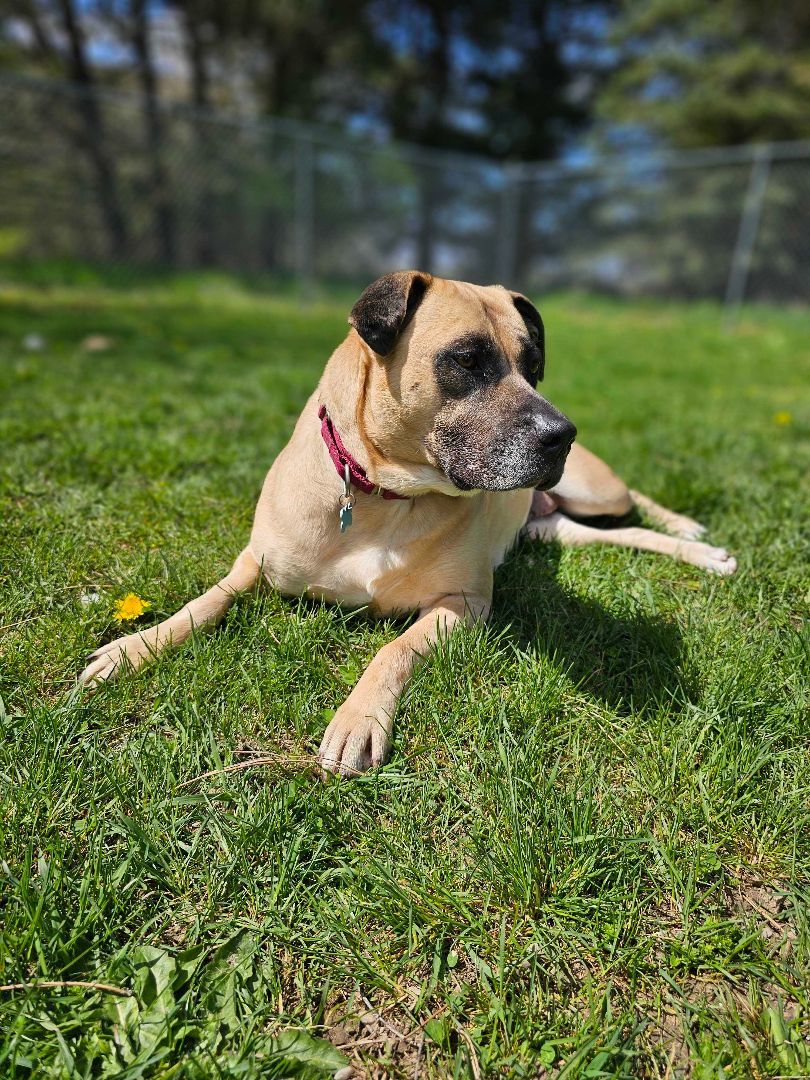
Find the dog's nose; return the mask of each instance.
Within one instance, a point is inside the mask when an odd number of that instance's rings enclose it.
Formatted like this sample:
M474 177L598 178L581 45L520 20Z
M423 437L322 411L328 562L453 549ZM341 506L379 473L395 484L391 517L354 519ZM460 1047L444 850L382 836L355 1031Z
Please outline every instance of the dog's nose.
M538 437L543 448L548 451L560 451L569 447L573 442L577 433L575 425L566 417L561 414L557 416L543 418L539 426Z

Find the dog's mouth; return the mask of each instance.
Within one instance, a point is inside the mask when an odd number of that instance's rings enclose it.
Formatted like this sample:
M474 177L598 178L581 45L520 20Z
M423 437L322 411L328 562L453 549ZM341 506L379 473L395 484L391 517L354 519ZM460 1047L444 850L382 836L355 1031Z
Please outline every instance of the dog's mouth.
M543 491L547 491L557 486L560 482L562 478L564 470L564 464L553 474L540 480L536 483L530 485L537 490ZM567 459L567 451L566 456Z
M465 461L459 465L449 464L442 469L450 482L461 491L468 492L476 490L487 491L507 491L523 489L534 489L545 491L554 487L561 481L570 447L569 445L558 456L556 460L532 467L529 462L522 466L510 463L511 467L503 469L494 469L485 463L480 463L476 466Z
M475 409L449 411L449 415L440 415L423 444L429 457L458 491L508 491L522 489L548 490L560 483L571 446L576 436L576 428L566 416L545 400L532 393L523 406L505 413L487 400L478 401Z

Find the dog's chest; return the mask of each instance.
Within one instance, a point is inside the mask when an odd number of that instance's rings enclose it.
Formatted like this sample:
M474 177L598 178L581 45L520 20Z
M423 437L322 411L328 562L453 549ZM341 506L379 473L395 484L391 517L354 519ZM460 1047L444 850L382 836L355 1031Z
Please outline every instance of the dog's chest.
M493 569L500 563L525 522L531 500L531 492L484 493L462 500L426 496L412 504L361 500L356 507L354 524L342 534L337 529L337 514L313 515L303 522L296 517L282 533L277 530L278 514L270 518L271 527L267 528L267 515L258 514L252 542L254 556L265 569L265 576L283 593L299 595L303 592L315 598L368 609L379 616L414 611L441 596L460 594L490 596Z
M436 596L460 593L479 594L489 591L492 570L500 564L525 522L532 496L524 491L491 495L454 509L463 511L448 521L445 514L422 530L417 522L369 531L349 529L307 583L310 595L369 608L380 614L415 610Z
M494 571L502 562L515 543L527 519L532 500L532 492L522 489L514 491L484 494L478 518L478 547L487 552L490 569Z
M366 543L353 544L347 534L346 550L336 555L322 570L319 581L311 583L307 591L322 598L359 606L374 604L384 582L393 576L398 576L404 569L406 562L405 554L395 547Z

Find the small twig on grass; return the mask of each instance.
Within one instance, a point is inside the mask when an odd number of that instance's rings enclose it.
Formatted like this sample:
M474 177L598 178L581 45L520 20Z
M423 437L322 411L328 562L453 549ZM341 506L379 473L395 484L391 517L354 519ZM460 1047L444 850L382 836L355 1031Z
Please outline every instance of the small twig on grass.
M0 626L0 632L4 632L18 627L44 618L47 613L42 612L21 619L17 621Z
M460 1035L467 1045L470 1058L470 1064L474 1080L481 1080L482 1075L475 1047L470 1037L462 1027L457 1025L456 1028L457 1033Z
M416 1053L416 1057L413 1068L412 1075L412 1080L418 1080L421 1071L420 1068L421 1059L425 1044L426 1036L424 1031L422 1028L420 1040Z
M785 933L785 925L778 921L752 898L740 891L741 898L746 903L763 917L776 932Z
M103 983L78 980L48 980L46 981L37 981L26 983L20 983L0 985L0 992L37 989L44 988L62 988L71 987L88 988L127 997L132 996L132 992L127 989Z
M377 1011L379 1022L399 1039L404 1042L408 1040L416 1032L411 1032L410 1035L407 1035L386 1020L382 1015L381 1011L376 1010L369 999L365 995L361 994L361 999L370 1011Z
M270 755L262 757L255 757L248 760L231 764L222 768L208 771L178 785L178 789L187 787L205 779L233 772L255 767L275 765L304 768L312 770L318 768L317 764L314 759L306 757L295 757L279 755Z

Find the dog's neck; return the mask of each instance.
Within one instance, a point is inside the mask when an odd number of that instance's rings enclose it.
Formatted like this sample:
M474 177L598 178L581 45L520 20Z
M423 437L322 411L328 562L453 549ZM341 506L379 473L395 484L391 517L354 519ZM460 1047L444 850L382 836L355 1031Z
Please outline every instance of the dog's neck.
M374 372L373 365L379 362L361 340L353 329L329 359L320 384L318 398L325 407L345 447L364 469L370 482L409 498L429 493L456 495L461 494L439 471L423 461L409 461L394 445L388 445L388 434L397 428L391 417L375 417L370 392Z
M333 424L346 448L360 465L364 468L372 482L379 483L374 472L379 458L365 433L364 413L368 367L368 360L358 348L352 346L351 335L335 350L328 362L320 383L318 397L321 404L325 405Z

